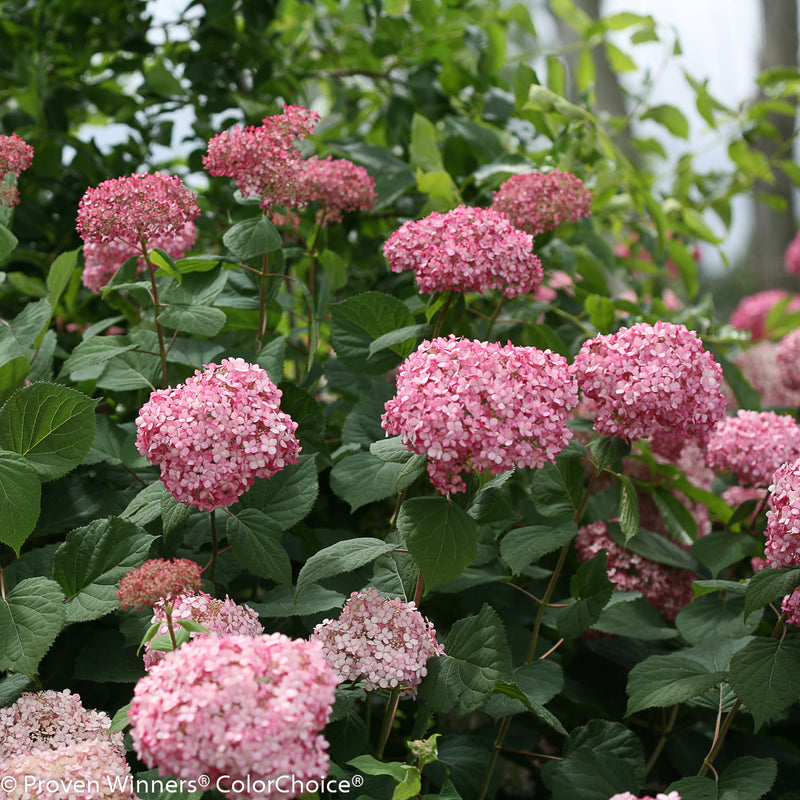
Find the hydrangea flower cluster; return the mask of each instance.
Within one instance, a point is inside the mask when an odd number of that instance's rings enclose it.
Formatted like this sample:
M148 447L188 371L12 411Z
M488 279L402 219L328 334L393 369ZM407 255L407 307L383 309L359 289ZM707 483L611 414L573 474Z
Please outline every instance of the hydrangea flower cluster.
M649 795L644 796L640 798L629 792L618 793L612 796L609 800L681 800L681 797L677 791L673 791L669 793L658 793L654 798Z
M21 753L0 765L0 775L3 789L1 796L10 800L82 800L87 797L93 800L136 800L133 791L133 778L128 764L118 748L106 740L95 739L77 742L51 750ZM10 791L4 790L10 786L16 787Z
M96 187L87 189L79 204L77 229L85 244L106 242L119 239L140 251L142 246L153 246L154 242L182 236L186 223L193 221L200 213L195 194L184 185L178 176L169 176L160 172L153 173L136 173L129 176L104 181Z
M769 491L767 518L765 557L768 566L777 568L787 566L800 566L800 460L781 465L775 472Z
M796 328L781 339L777 344L775 351L775 359L779 369L780 379L784 386L795 391L800 390L800 328Z
M97 294L108 283L122 264L130 257L139 256L138 263L140 273L145 269L145 262L140 249L120 239L88 242L83 248L85 265L82 275L82 284L91 291ZM174 259L181 259L198 238L194 221L186 221L180 230L169 236L154 239L147 244L151 248L157 247L165 251Z
M290 208L304 206L308 201L307 191L302 180L302 156L296 144L313 132L321 115L302 107L286 105L282 114L264 118L261 126L234 127L215 136L208 143L207 155L203 156L203 164L211 176L233 177L243 198L261 197L260 207L266 210L276 205Z
M622 591L637 591L654 606L664 619L672 622L680 610L692 600L694 576L688 571L651 561L618 545L609 533L605 522L598 521L579 528L576 538L576 554L580 562L588 561L603 550L607 552L607 567L609 580L617 585L616 589Z
M743 375L759 393L762 407L797 408L800 404L800 389L789 388L784 381L785 368L777 362L777 354L779 350L779 344L764 340L740 350L732 360L741 370ZM729 408L736 409L738 404L732 391L728 386Z
M502 291L508 298L535 291L544 278L541 262L532 252L533 240L530 235L514 227L505 216L491 209L460 206L446 213L433 212L425 218L404 223L385 242L384 253L393 272L413 269L421 292L428 294L447 290L485 292L495 288Z
M435 487L442 493L465 491L462 471L495 474L520 466L539 467L555 459L573 436L566 423L578 401L577 388L564 358L547 350L463 339L452 336L422 343L399 367L395 397L386 403L381 425L389 434L400 435L408 449L428 456L428 472Z
M615 435L627 440L649 439L657 446L672 442L676 445L692 437L703 443L725 410L725 398L720 389L722 370L694 332L681 325L659 321L654 324L640 323L612 334L598 336L584 343L573 364L574 373L583 394L596 402L597 412L593 429L603 435Z
M402 695L416 697L417 687L427 673L426 661L431 657L444 654L444 646L437 642L433 624L420 613L413 602L404 602L398 598L388 599L371 587L363 591L352 593L337 620L326 619L315 627L310 639L322 642L324 658L336 674L344 681L354 681L362 678L366 691L403 687Z
M157 606L159 602L171 599L189 592L199 591L202 587L201 566L192 560L180 558L171 560L165 559L152 559L130 571L119 581L117 593L122 610L138 609Z
M375 190L375 182L364 167L359 166L346 159L335 159L331 156L321 159L314 155L302 163L301 180L305 187L308 202L317 202L320 206L316 220L324 226L341 221L343 212L371 209L377 201Z
M766 321L770 311L780 302L786 299L789 294L785 289L769 289L744 297L731 314L729 320L730 324L740 330L750 332L751 336L754 341L763 339L767 336ZM791 312L800 310L800 296L794 295L789 301L785 310Z
M706 458L709 465L717 471L730 470L742 484L768 487L777 468L783 464L800 458L800 426L792 417L769 411L762 412L740 409L735 417L726 417L718 422L707 443Z
M319 733L328 721L338 679L322 657L320 643L292 639L282 634L275 633L254 638L234 635L224 637L200 636L170 654L137 683L129 712L134 750L145 764L180 778L192 779L206 773L214 783L222 774L239 781L250 775L266 779L293 774L300 782L328 773L327 740ZM276 789L251 795L246 789L240 796L273 800L292 796Z
M264 630L255 611L247 605L239 605L227 596L223 601L202 592L197 594L182 595L175 598L171 603L170 615L172 620L191 620L205 626L210 634L215 636L242 635L253 637L263 634ZM159 601L155 606L151 623L161 622L157 635L168 634L167 616L164 601ZM145 645L143 656L145 669L148 671L165 657L165 652L153 650L149 640ZM190 631L190 639L207 634L197 631Z
M534 237L560 226L568 220L574 223L579 219L590 216L593 196L578 177L570 173L556 169L547 173L537 172L510 176L494 194L492 208L506 215L516 227L527 232Z
M58 692L51 689L40 692L25 692L11 705L0 709L0 763L19 755L54 750L85 741L102 740L119 752L123 752L123 733L110 734L111 718L102 711L85 709L79 695L66 690Z
M21 172L28 168L32 162L34 152L33 147L16 134L0 135L0 205L10 208L18 204L19 200L19 194L16 183Z
M280 409L281 393L264 370L239 358L221 360L221 365L209 364L178 387L154 391L137 418L137 448L148 460L161 466L161 478L168 491L182 503L207 510L234 504L257 478L268 478L288 465L296 463L300 446L295 434L298 424Z
M791 275L796 276L800 275L800 232L799 232L788 246L785 252L784 263L786 271Z

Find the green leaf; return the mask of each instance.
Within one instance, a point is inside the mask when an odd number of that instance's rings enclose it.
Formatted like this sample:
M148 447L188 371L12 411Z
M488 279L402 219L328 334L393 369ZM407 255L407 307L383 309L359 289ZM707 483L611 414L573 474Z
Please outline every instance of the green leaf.
M683 800L760 800L771 788L777 775L777 763L771 758L758 758L750 756L743 756L732 761L719 777L718 782L710 778L702 777L683 778L670 784L666 791L671 793L677 791Z
M43 481L49 481L62 476L78 466L90 449L95 433L94 407L97 401L78 391L62 385L47 383L36 383L20 389L12 395L0 411L0 447L23 455L38 473Z
M281 529L273 523L272 519L263 512L253 508L245 508L235 515L228 518L226 529L228 540L235 556L247 569L260 577L268 579L281 584L292 585L292 569L289 557L281 543Z
M360 772L369 775L385 775L390 776L398 783L402 782L405 778L405 774L404 765L398 762L383 762L368 754L363 754L347 762L351 766Z
M694 558L686 551L663 536L641 528L636 536L626 541L618 525L610 522L608 529L611 536L619 545L649 560L666 565L689 570L695 570L698 565Z
M607 297L594 294L586 298L584 305L592 325L601 333L609 333L615 325L615 310L613 302Z
M381 460L396 463L407 463L415 454L402 441L402 436L398 435L371 442L369 446L370 453Z
M607 605L591 628L608 634L647 641L656 641L674 638L678 636L678 631L666 623L660 616L652 604L642 597L622 600L618 597L623 592L616 592L612 599L617 601Z
M631 443L615 436L598 436L589 445L590 451L599 471L618 463L623 458L630 454L631 450Z
M386 334L415 325L414 317L405 305L395 297L378 292L371 291L356 295L330 306L332 316L331 341L338 357L354 371L372 374L382 374L395 367L414 349L414 339L405 339L403 343L398 343L371 355L370 348L373 342Z
M681 609L676 618L676 625L682 636L692 644L698 644L715 635L728 637L733 639L748 635L754 631L758 625L761 615L752 617L747 623L744 616L745 597L724 594L704 595Z
M339 593L314 584L303 590L302 597L296 599L294 588L285 586L277 586L265 593L263 602L259 603L249 602L248 605L256 611L260 617L271 618L281 618L295 616L315 615L328 610L341 608L345 600L345 596Z
M579 459L561 456L555 464L549 463L536 470L533 477L533 499L537 512L548 517L571 516L578 509L584 490L584 472Z
M263 216L238 222L225 232L223 236L223 242L230 252L239 258L246 261L280 249L282 245L282 238L277 228Z
M438 146L436 129L433 123L420 114L414 113L411 125L411 138L409 147L410 165L414 168L419 168L425 172L443 171L444 167L441 154Z
M226 324L227 316L221 309L210 306L201 305L171 304L160 311L159 320L165 327L175 330L196 335L210 337L216 336Z
M380 556L395 549L395 545L371 537L361 537L338 542L315 553L307 559L298 576L295 597L299 598L307 588L323 579L353 571L373 561Z
M271 380L277 385L283 380L284 374L285 350L286 336L278 336L262 347L255 360L257 364L266 370Z
M561 610L556 619L556 624L560 635L566 639L575 638L597 621L601 613L611 598L615 585L608 579L607 560L607 552L601 551L598 555L580 565L570 581L570 592L577 602Z
M567 731L556 717L540 703L530 698L516 685L499 680L495 689L495 692L518 702L525 708L551 727L557 732L564 736L568 735ZM511 713L504 708L503 716L507 716Z
M641 116L641 120L651 119L664 126L671 133L675 136L686 139L689 133L689 125L688 121L682 112L675 106L668 103L649 107Z
M30 372L30 366L28 360L25 356L20 356L7 361L0 366L0 407L4 403L7 398L18 388L22 385L26 377Z
M474 520L459 505L444 497L419 497L407 500L402 504L397 519L397 529L406 542L409 552L422 573L427 591L442 583L457 578L477 555L477 527Z
M399 348L400 352L407 350L407 343L413 340L412 350L416 345L418 339L430 336L433 330L432 326L428 324L415 324L398 329L385 334L374 340L369 346L369 357L371 358L377 354L387 349L391 349L395 350Z
M352 512L363 506L398 493L412 484L425 470L425 456L410 460L405 464L383 461L367 452L354 452L346 455L335 463L330 475L330 485L333 492L348 503Z
M640 520L638 500L635 488L629 477L618 473L617 477L620 485L620 504L619 526L624 538L626 546L640 531Z
M670 491L662 487L656 487L651 495L661 516L664 521L671 536L678 541L694 541L697 537L697 523L691 512L684 503Z
M18 244L18 240L10 230L4 224L0 224L0 262L4 261L16 248Z
M63 627L65 619L64 597L58 584L44 577L34 577L23 580L4 596L0 598L0 671L12 671L35 677L41 660L50 648Z
M41 482L36 470L26 459L16 453L0 450L0 542L10 546L18 557L22 546L35 527L40 514Z
M183 280L183 276L170 255L162 249L158 248L152 248L148 253L149 259L153 266L167 274L180 284Z
M126 352L116 357L109 362L97 381L97 387L114 391L127 391L141 389L154 389L160 375L160 361L157 355L135 352Z
M128 715L131 706L131 702L117 709L111 720L111 724L109 729L109 733L114 733L123 731L130 725L130 721Z
M745 616L749 617L752 612L765 606L793 592L800 584L800 567L783 567L778 569L766 568L754 575L747 583L745 599Z
M752 714L756 731L767 721L800 698L800 642L797 637L788 636L780 641L763 638L755 638L731 658L729 680L737 696Z
M147 525L161 516L162 506L162 501L169 494L160 480L150 484L138 492L136 496L131 500L120 515L120 517L142 527Z
M428 674L420 688L420 697L429 703L431 710L444 713L450 711L457 703L461 714L466 714L476 710L491 697L499 680L511 680L511 660L503 624L496 612L485 603L478 615L465 618L454 623L447 637L444 655L431 658L428 662Z
M136 349L138 345L123 336L93 336L78 344L62 365L62 375L69 375L72 381L91 380L96 379L101 374L106 363L122 353Z
M13 704L23 692L29 691L32 684L30 677L19 673L13 673L0 679L0 708L4 708Z
M577 527L570 517L553 520L552 525L539 525L527 526L511 530L503 537L500 547L500 553L503 560L511 568L514 575L519 575L530 565L538 560L541 556L558 549L562 547L574 538L577 532Z
M96 619L118 608L117 587L118 581L130 570L140 565L146 560L151 544L155 538L133 523L114 517L96 520L88 525L70 532L54 554L53 575L67 598L66 613L68 622L80 622Z
M48 270L46 282L48 293L48 300L51 307L54 308L69 283L77 264L78 255L82 248L77 249L61 253L51 264Z
M356 443L362 446L368 446L371 453L373 443L383 441L386 433L381 424L381 417L385 409L385 403L394 396L395 391L393 386L382 380L375 382L359 401L355 404L348 414L342 427L342 444ZM396 459L381 458L385 461L394 461L398 463L406 463ZM409 458L414 454L406 450ZM380 458L378 452L373 454Z
M726 568L746 558L756 555L758 551L759 543L752 535L723 530L721 531L714 531L696 541L691 548L692 554L704 565L709 569L712 577L716 577Z

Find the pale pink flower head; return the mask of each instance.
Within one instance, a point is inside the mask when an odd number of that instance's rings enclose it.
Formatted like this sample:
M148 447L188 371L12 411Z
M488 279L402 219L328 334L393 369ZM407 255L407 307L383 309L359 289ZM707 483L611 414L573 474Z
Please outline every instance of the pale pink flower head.
M16 205L19 201L19 195L17 187L17 180L22 171L28 168L32 162L34 150L32 146L27 143L15 133L8 135L0 135L0 205L10 208Z
M208 143L207 155L203 156L203 164L211 176L233 177L243 198L261 198L260 207L266 210L276 205L290 208L305 206L309 198L302 180L302 155L296 145L314 131L321 115L302 107L286 105L282 114L264 118L261 126L234 127L215 136Z
M224 600L212 597L204 592L194 594L186 594L176 597L170 604L170 616L174 628L177 620L190 620L204 626L209 632L192 631L188 634L191 639L204 635L224 636L233 635L259 636L265 632L256 612L247 605L239 605L227 596ZM161 622L157 635L166 635L170 632L167 623L167 612L164 601L160 600L155 605L151 624ZM152 642L148 641L145 645L143 656L145 669L149 671L153 666L163 660L165 652L152 649Z
M780 302L786 299L789 294L785 289L769 289L744 297L731 314L729 321L731 325L740 330L750 332L751 336L754 341L767 337L766 322L770 311ZM788 312L800 311L800 296L793 295L784 309Z
M106 180L96 187L87 189L79 204L77 229L85 244L120 240L141 251L142 246L152 247L154 242L181 236L187 222L193 221L200 213L194 192L187 188L178 176L169 176L160 172L150 173L136 173L129 176Z
M579 528L575 542L576 554L579 562L588 561L603 550L607 551L607 568L609 580L616 585L616 591L637 591L652 604L664 619L673 622L680 609L692 601L694 576L689 571L651 561L617 544L609 533L605 522L598 521Z
M800 589L796 589L790 594L785 596L782 601L781 608L786 615L786 621L795 626L800 627Z
M433 212L425 218L406 222L386 240L383 251L393 272L413 270L421 292L428 294L447 290L484 292L497 288L510 298L534 291L542 281L543 271L540 260L532 251L533 241L531 236L514 227L506 217L491 209L461 206L445 213Z
M784 386L795 391L800 390L800 328L796 328L781 339L777 344L775 351L775 358L780 374L780 379Z
M679 794L676 790L667 794L665 793L659 793L654 797L647 795L640 798L629 792L618 793L612 796L609 800L682 800Z
M718 422L708 440L706 448L706 458L710 466L717 471L729 470L743 485L768 486L777 468L783 464L800 458L800 426L792 417L769 411L760 412L740 409L735 417L726 417Z
M759 393L762 407L797 408L800 404L800 388L790 388L784 381L785 368L776 360L780 344L766 340L762 340L739 351L732 359L747 380ZM738 408L733 392L728 388L730 410Z
M703 443L725 410L725 398L721 391L722 370L694 332L681 325L659 321L654 324L640 323L612 334L598 336L585 342L574 360L573 370L583 395L596 402L595 430L602 435L615 435L627 440L650 439L662 453L670 443L676 446L687 439L695 439Z
M469 340L452 336L423 342L399 367L395 397L386 403L381 425L389 434L400 435L408 449L428 456L428 471L434 486L442 493L465 491L462 472L497 474L520 466L539 467L553 460L567 445L572 435L566 423L578 401L576 386L566 361L561 355L532 348Z
M59 692L50 689L39 692L25 692L11 705L0 709L0 763L15 756L52 750L90 740L103 740L119 752L123 752L123 733L110 734L111 719L105 712L85 709L79 695L66 690Z
M337 620L326 619L315 627L310 639L321 641L325 660L342 681L360 681L366 690L403 688L401 694L415 697L418 686L427 673L426 663L430 657L444 654L444 646L438 643L433 625L417 609L414 603L385 598L375 589L371 587L363 591L352 593Z
M128 258L138 256L138 271L143 272L146 266L140 249L120 239L114 239L105 241L95 241L86 243L83 248L85 265L82 275L82 284L94 293L99 293ZM157 238L148 243L149 248L160 248L174 259L181 259L198 238L194 221L188 221L175 233L168 236Z
M296 463L300 446L295 434L298 424L280 409L281 392L263 369L240 358L222 359L221 365L209 364L178 387L154 391L140 412L136 422L138 430L136 445L140 453L153 463L161 466L161 478L168 491L179 501L197 508L209 510L233 504L253 483L256 478L269 478L284 467Z
M346 159L335 159L329 156L323 159L313 156L302 163L301 181L306 187L308 202L317 202L320 206L316 216L318 223L326 225L341 221L343 212L371 209L378 200L374 190L375 182L364 167L359 166Z
M769 490L765 552L765 559L769 567L800 566L800 460L784 464L776 470Z
M157 767L161 773L192 780L203 773L213 782L224 775L232 781L244 780L249 776L265 779L291 775L301 782L327 774L328 766L327 740L320 733L328 721L338 679L322 657L320 642L291 639L283 634L275 633L252 638L247 636L201 636L170 653L137 683L129 712L133 745L137 756L150 768ZM280 783L264 791L245 789L239 797L272 800L298 796Z
M506 215L516 227L535 237L549 230L553 230L568 221L574 222L591 214L592 195L579 178L573 174L556 169L547 173L537 172L510 176L494 194L492 208Z
M95 739L76 742L50 750L21 753L0 765L0 784L3 788L0 797L10 800L136 800L133 790L133 777L129 766L120 749L106 740Z
M122 611L156 606L160 601L169 600L186 593L199 591L202 587L201 566L195 562L184 558L170 559L150 559L140 566L130 571L119 581L117 593Z
M796 276L800 275L800 233L799 231L786 249L784 260L785 270L791 275Z

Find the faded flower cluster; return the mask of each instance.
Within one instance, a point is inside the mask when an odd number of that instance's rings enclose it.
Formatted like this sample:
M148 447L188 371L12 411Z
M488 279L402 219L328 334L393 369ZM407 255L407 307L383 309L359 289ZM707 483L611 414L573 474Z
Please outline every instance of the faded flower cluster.
M162 601L171 599L189 592L199 591L202 587L201 566L190 559L177 558L172 560L166 559L150 559L140 566L130 571L119 581L117 593L122 610L139 609L156 606Z

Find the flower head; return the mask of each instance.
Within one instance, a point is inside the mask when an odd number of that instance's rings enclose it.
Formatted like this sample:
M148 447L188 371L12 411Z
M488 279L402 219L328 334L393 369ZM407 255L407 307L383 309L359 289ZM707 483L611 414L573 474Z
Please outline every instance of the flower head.
M799 232L788 246L785 253L784 262L786 271L791 275L795 276L800 275L800 232Z
M800 566L800 460L781 465L775 472L769 491L767 518L765 557L767 564L771 567Z
M698 335L684 326L660 321L654 324L640 323L612 334L598 336L584 343L573 364L574 372L583 395L596 402L595 430L602 435L615 435L628 440L646 439L654 442L657 447L670 440L674 446L692 437L703 443L725 410L725 398L720 389L722 370L709 352L705 351Z
M651 561L618 545L609 533L605 522L599 521L579 528L576 539L576 552L579 562L588 561L603 550L607 552L607 567L609 580L621 591L638 591L652 604L664 619L673 621L680 610L692 600L694 577L691 572Z
M0 709L0 763L15 756L52 750L90 740L104 740L119 753L123 752L123 737L121 733L110 734L111 719L105 712L84 709L80 696L67 690L60 692L47 690L39 692L26 692L12 705Z
M302 156L295 144L312 133L320 118L319 114L302 107L286 105L282 114L264 118L261 126L234 127L215 136L209 141L207 153L203 158L203 163L210 175L235 178L240 193L244 198L259 197L261 208L268 209L275 205L290 207L304 206L309 199L302 181Z
M729 323L740 330L750 332L753 340L760 340L767 336L766 324L769 313L776 305L789 297L789 293L782 289L770 289L744 297L731 314ZM790 312L800 310L800 296L795 295L790 298L785 310Z
M739 410L736 417L726 417L717 423L707 443L706 458L710 466L716 470L730 470L743 485L768 486L777 468L783 464L800 458L800 426L792 417L769 411L760 412L749 410Z
M590 216L592 196L580 179L573 174L556 169L548 173L537 172L510 176L494 194L493 209L506 215L516 227L535 237L549 230L555 229L568 220L574 223L579 219Z
M155 242L182 236L186 224L195 219L200 213L194 193L183 184L179 177L156 172L151 174L138 172L129 176L104 181L96 187L87 189L79 204L77 228L85 244L120 240L140 251L143 244L151 248Z
M180 778L192 779L201 774L210 776L212 783L225 774L235 781L250 775L265 779L291 775L300 781L326 774L328 766L327 742L320 733L329 718L338 679L321 656L321 645L275 633L252 638L247 636L201 636L170 653L136 684L129 714L134 750L145 764ZM274 789L263 792L243 792L240 797L257 797L269 800L297 796Z
M19 201L19 193L16 185L19 174L30 166L33 158L33 147L16 134L0 135L0 205L10 208L16 205Z
M352 593L337 620L326 619L316 626L310 638L322 642L324 658L342 681L354 681L362 678L364 689L403 687L403 694L415 696L419 684L427 673L426 661L431 657L444 654L444 646L438 643L433 625L417 609L414 603L385 598L375 589L371 587L364 591Z
M612 796L609 800L681 800L681 797L677 791L674 791L667 794L665 793L658 793L654 798L648 795L639 798L630 792L619 793Z
M394 272L413 269L421 292L429 294L446 290L483 292L498 288L509 298L534 291L542 281L543 271L540 260L532 252L532 237L513 226L507 218L494 210L460 206L446 213L434 212L421 220L406 222L389 237L384 246L384 254Z
M789 389L795 391L800 390L800 328L796 328L784 336L777 344L775 351L775 360L778 366L780 379L783 385Z
M76 742L52 750L21 753L0 765L1 784L4 790L13 785L12 790L1 792L4 800L110 800L136 800L133 791L133 780L129 765L118 748L106 740L94 739Z
M189 635L191 639L204 635L226 636L234 634L254 637L263 634L264 630L255 611L247 605L239 605L228 597L222 600L201 592L197 594L181 595L172 600L170 615L172 620L191 620L202 625L208 630L208 635L198 631L191 631ZM161 622L157 635L168 634L167 615L164 601L160 600L155 605L151 623ZM145 667L148 671L165 657L164 652L153 649L149 640L145 645L143 657Z
M220 365L210 364L178 387L154 391L136 419L138 431L136 443L139 452L153 463L161 466L161 478L167 488L180 502L202 509L211 509L234 504L257 478L269 478L284 467L297 462L300 446L295 434L297 424L279 408L281 393L264 370L239 358L223 359Z
M188 592L199 591L202 587L201 566L195 562L188 559L177 558L172 560L164 559L152 559L130 571L119 581L117 594L122 610L127 610L154 607L161 601L169 600Z
M375 182L364 167L359 166L345 159L336 159L329 157L323 159L314 156L302 162L300 178L307 193L308 202L318 202L320 207L317 213L317 221L325 225L341 221L343 212L370 209L376 204L377 198L374 190Z
M464 491L463 471L495 474L520 466L539 467L553 460L567 446L572 434L565 424L577 402L577 390L564 357L546 350L462 339L452 336L423 342L399 367L396 396L386 403L381 425L390 434L400 434L409 450L428 456L428 471L435 487L442 493Z

